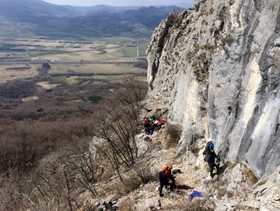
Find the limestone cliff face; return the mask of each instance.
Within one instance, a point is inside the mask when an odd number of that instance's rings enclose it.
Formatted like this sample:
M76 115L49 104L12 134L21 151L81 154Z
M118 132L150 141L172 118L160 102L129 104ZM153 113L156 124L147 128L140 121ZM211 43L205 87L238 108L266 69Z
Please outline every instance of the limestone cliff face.
M258 177L273 171L280 163L280 27L280 0L197 0L192 8L179 14L172 14L158 26L153 35L148 50L148 80L149 86L148 99L157 100L162 105L168 108L168 123L176 126L182 130L178 153L184 153L188 147L200 138L213 139L216 145L221 152L224 159L234 162L239 161L249 166Z

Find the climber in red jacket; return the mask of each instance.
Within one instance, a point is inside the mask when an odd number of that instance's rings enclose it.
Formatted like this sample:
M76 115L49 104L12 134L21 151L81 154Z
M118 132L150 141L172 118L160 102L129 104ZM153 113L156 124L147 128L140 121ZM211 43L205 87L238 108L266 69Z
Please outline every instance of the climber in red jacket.
M163 187L164 185L166 189L170 184L170 189L172 192L175 187L176 187L175 178L172 173L171 171L173 167L170 163L169 165L165 166L164 165L159 173L160 186L159 189L159 194L161 197L165 194L162 193Z

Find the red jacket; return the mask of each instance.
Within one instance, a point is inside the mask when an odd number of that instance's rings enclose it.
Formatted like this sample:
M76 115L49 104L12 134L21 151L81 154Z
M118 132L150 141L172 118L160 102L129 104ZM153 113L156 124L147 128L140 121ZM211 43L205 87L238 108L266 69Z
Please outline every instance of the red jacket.
M157 125L163 125L163 120L159 119L158 118Z
M166 170L164 172L165 177L169 179L172 179L173 177L173 176L170 169L166 168Z

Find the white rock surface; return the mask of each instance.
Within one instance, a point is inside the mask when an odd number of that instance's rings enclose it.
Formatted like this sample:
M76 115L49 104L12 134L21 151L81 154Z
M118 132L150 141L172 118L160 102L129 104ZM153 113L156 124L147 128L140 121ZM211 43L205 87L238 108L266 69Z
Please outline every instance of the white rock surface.
M185 153L188 146L193 144L197 140L202 138L213 139L217 148L221 151L222 159L233 162L239 161L246 165L260 178L266 173L271 173L280 163L280 85L280 0L234 0L219 1L215 0L197 0L193 9L182 12L178 15L174 14L160 24L153 34L151 42L147 51L148 55L148 78L149 88L148 99L157 101L168 109L168 123L176 126L182 130L178 153Z

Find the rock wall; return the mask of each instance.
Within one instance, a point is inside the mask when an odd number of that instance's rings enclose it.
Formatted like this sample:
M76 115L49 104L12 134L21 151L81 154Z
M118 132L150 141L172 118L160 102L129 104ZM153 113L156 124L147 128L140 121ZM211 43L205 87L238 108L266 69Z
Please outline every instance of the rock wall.
M173 13L157 27L153 35L147 51L148 67L147 79L149 84L148 100L157 100L161 106L168 108L168 124L174 125L181 130L181 137L178 148L178 153L185 153L188 146L200 139L213 139L217 148L221 152L222 158L232 162L241 162L250 167L258 178L268 172L272 172L280 163L280 88L279 84L280 78L280 0L197 0L192 8L181 13Z

